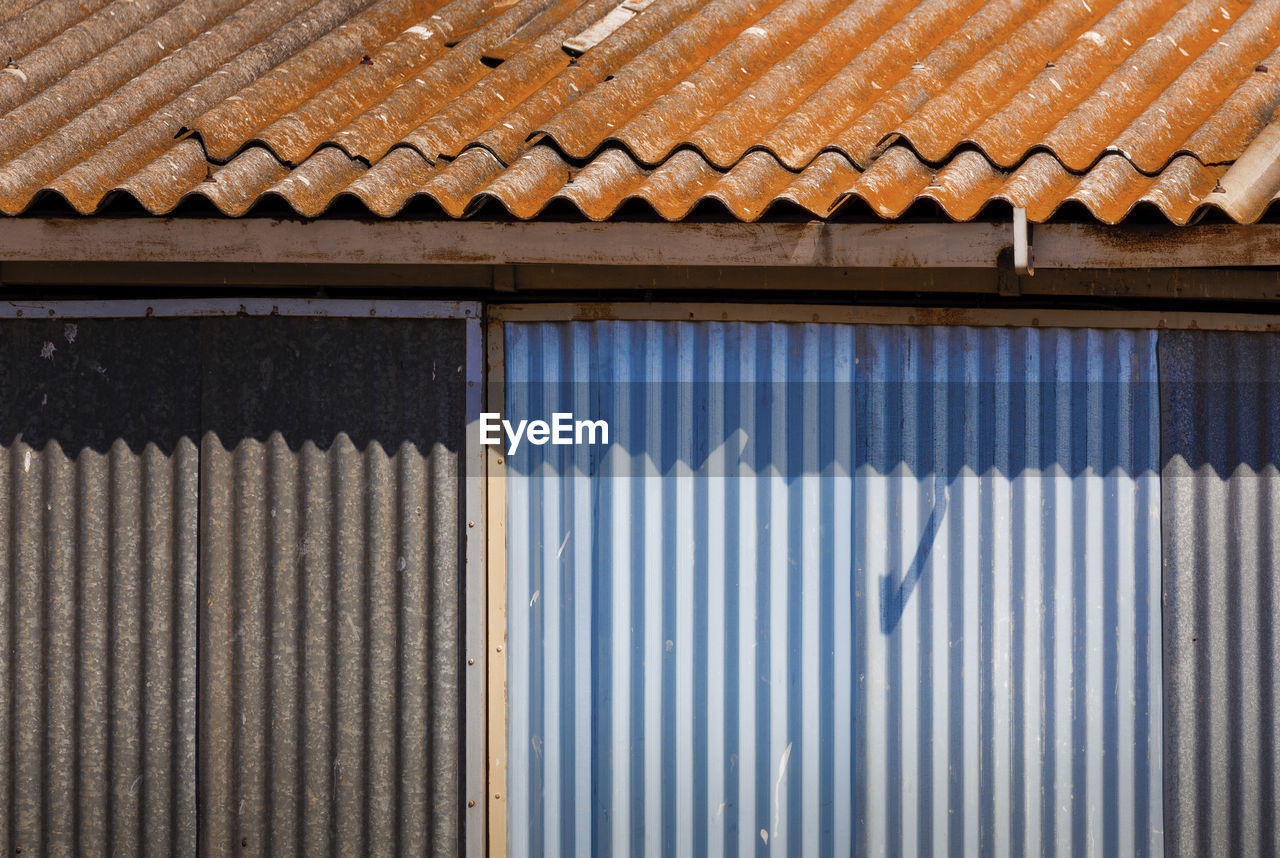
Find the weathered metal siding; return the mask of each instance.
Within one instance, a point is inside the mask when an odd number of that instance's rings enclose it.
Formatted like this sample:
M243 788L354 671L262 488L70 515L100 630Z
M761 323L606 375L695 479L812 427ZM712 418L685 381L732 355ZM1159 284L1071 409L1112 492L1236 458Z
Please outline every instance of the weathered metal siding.
M461 583L462 443L465 381L464 324L452 321L257 319L205 321L203 406L206 424L201 446L201 853L205 855L458 855L461 851L462 788Z
M1275 778L1280 767L1280 717L1276 699L1280 686L1280 636L1274 628L1280 601L1280 472L1280 339L1273 334L1164 332L1160 344L1165 572L1164 598L1165 724L1167 849L1177 855L1273 856L1280 853L1280 796Z
M13 854L454 854L462 848L462 471L466 322L401 318L36 319L0 321L0 849ZM350 311L332 303L315 312Z
M1162 851L1158 447L1155 332L604 322L507 325L507 417L548 419L555 410L610 420L611 447L523 446L508 458L510 851L515 855L675 853L900 854L1158 854Z
M73 321L0 321L0 852L10 855L192 855L196 841L195 767L196 595L199 394L191 321Z

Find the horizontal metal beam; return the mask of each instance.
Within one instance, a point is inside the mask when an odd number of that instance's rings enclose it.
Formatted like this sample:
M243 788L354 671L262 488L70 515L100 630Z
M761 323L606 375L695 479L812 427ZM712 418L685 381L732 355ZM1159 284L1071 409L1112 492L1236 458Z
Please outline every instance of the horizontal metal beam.
M893 325L1127 329L1181 329L1268 332L1280 331L1280 321L1275 316L1234 313L1139 311L1128 310L982 309L935 307L713 303L707 302L673 303L609 302L595 303L492 304L486 312L490 322L619 321L683 321L821 323Z
M395 265L505 265L518 264L865 268L995 268L1001 250L1012 246L1014 234L1010 223L736 223L409 221L158 218L16 218L0 221L0 262L325 263ZM1036 227L1034 249L1037 269L1120 268L1243 267L1280 265L1280 224L1185 226L1049 224Z
M1241 267L1268 267L1280 265L1280 224L1213 224L1182 227L1163 225L1122 225L1050 224L1036 225L1033 238L1035 269L1059 269Z
M988 223L887 225L805 223L783 224L611 222L597 223L449 221L371 221L244 219L33 219L22 218L0 222L0 261L156 261L284 263L319 262L383 264L501 264L718 265L735 266L794 265L853 267L986 267L992 265L1001 246L1012 241L1009 226Z
M1280 270L1274 268L1040 269L1035 277L1016 278L1011 268L843 268L808 266L721 266L537 264L502 265L295 263L87 262L36 262L0 262L0 281L14 294L79 297L175 295L171 290L203 290L249 296L291 290L334 297L362 297L369 293L423 296L431 293L469 296L597 293L604 287L621 299L627 293L732 292L767 297L769 293L855 293L890 292L1019 296L1030 301L1039 296L1081 296L1090 299L1124 298L1196 300L1275 301L1280 298Z
M51 301L29 300L0 301L0 318L135 318L158 317L276 316L306 316L360 318L419 318L452 319L479 318L481 305L475 302L395 300L245 298L176 298L178 299L140 300Z

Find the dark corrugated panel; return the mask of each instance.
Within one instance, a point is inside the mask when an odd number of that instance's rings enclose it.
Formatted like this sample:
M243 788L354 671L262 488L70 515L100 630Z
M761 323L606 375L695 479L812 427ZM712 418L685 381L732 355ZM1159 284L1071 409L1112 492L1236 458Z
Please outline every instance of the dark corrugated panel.
M461 449L464 378L464 322L409 319L224 318L0 321L0 852L28 854L458 854L461 850Z
M1163 483L1165 719L1165 787L1166 851L1173 855L1273 856L1280 853L1280 792L1275 779L1280 767L1280 714L1276 706L1280 685L1280 636L1274 625L1280 602L1280 472L1280 338L1270 334L1181 331L1163 333L1160 342Z
M24 319L0 323L0 656L0 852L7 854L190 855L196 846L195 741L197 508L199 398L192 323L184 320L58 322Z
M997 200L1026 208L1032 221L1048 219L1063 203L1077 203L1108 224L1146 204L1181 225L1211 207L1238 221L1254 221L1280 193L1280 170L1250 173L1227 195L1218 183L1270 123L1280 100L1280 3L1237 0L1001 0L751 0L622 2L615 0L147 0L103 6L102 0L49 0L0 22L0 44L17 54L0 75L0 212L21 213L42 193L57 194L83 214L97 211L119 192L159 215L195 195L234 216L273 196L314 217L346 193L387 217L418 195L435 201L448 216L463 217L491 200L520 217L536 217L549 202L563 201L590 218L607 218L628 200L640 200L661 217L680 220L699 204L719 205L733 217L753 221L779 203L827 218L843 199L858 198L878 217L900 217L913 203L932 200L951 218L969 219ZM459 164L472 183L444 191L436 180ZM492 171L474 171L476 158L493 160Z
M460 321L275 319L207 320L202 325L205 433L201 444L201 579L200 748L201 854L454 855L461 853L461 469L465 329Z

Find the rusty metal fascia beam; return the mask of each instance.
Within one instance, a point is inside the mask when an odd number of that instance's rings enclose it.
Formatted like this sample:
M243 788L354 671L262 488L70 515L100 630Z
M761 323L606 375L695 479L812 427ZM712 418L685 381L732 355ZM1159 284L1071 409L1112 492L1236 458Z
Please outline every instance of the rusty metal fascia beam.
M16 218L0 222L0 262L329 263L387 265L514 265L527 264L865 268L996 268L1000 252L1014 243L1008 223L741 223L388 221L179 218ZM1037 269L1229 267L1280 266L1280 224L1173 226L1050 223L1036 226L1035 261Z
M55 297L43 290L66 290L65 301L78 292L106 296L118 292L154 294L156 300L172 294L169 290L214 287L243 299L274 294L271 289L339 287L373 295L386 290L424 295L443 290L475 296L609 291L618 294L682 290L748 292L763 298L770 292L901 292L947 294L995 294L1032 299L1036 296L1072 295L1096 298L1112 297L1274 301L1280 298L1280 268L1175 268L1041 269L1034 278L1018 278L1013 269L1011 246L1002 251L998 268L844 268L805 266L703 266L540 264L499 266L487 265L357 265L343 264L18 262L5 264L0 270L10 294Z
M0 222L0 261L438 264L604 264L865 267L939 267L984 268L993 266L998 251L1011 242L1007 227L992 223L861 224L799 223L748 224L734 223L404 221L145 218L18 218Z
M1204 330L1280 332L1280 316L1202 312L1111 310L1078 310L835 305L757 304L698 302L681 303L661 302L577 302L571 303L503 304L487 306L489 324L575 321L717 321L758 323L762 322L995 327Z

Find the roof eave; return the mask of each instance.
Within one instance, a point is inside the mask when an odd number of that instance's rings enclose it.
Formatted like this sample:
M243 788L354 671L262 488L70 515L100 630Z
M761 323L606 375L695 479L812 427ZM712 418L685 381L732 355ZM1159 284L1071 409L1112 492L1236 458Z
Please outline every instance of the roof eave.
M1011 222L925 223L777 223L547 222L178 218L17 218L0 222L0 262L182 262L502 265L515 264L865 268L994 268L1006 266L1015 236ZM1049 223L1036 226L1032 237L1036 269L1260 267L1280 265L1280 224L1205 224L1189 227L1142 224L1110 226L1073 223Z

